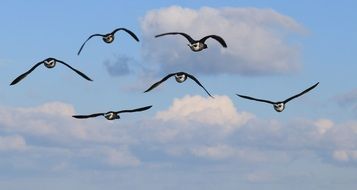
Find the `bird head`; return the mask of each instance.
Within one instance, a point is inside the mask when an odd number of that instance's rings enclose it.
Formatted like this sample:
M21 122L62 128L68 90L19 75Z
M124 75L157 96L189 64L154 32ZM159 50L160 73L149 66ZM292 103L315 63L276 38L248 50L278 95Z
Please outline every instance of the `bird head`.
M186 74L180 73L181 74L177 74L176 73L175 78L178 83L180 83L184 82L187 78Z
M188 44L188 45L192 51L196 51L194 52L200 51L206 47L207 49L207 45L204 44L200 42L195 42L197 43Z
M106 113L105 112L104 117L109 120L120 119L120 116L117 114L111 111Z
M114 35L112 34L108 34L103 37L103 41L106 43L110 43L114 41Z
M284 110L285 106L286 105L282 102L277 102L279 103L274 104L274 109L278 112L282 112Z
M43 64L44 62L44 64L47 68L51 68L55 67L56 63L56 60L53 58L49 58L45 60L44 60Z

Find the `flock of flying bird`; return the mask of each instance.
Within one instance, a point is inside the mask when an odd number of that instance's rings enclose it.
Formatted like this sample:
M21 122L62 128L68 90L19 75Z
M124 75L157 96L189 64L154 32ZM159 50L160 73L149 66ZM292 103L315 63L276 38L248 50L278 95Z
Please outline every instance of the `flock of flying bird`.
M199 40L195 40L187 34L182 32L169 32L165 33L154 36L159 37L169 35L180 35L184 37L188 40L189 44L187 44L193 52L198 52L203 50L208 47L205 41L210 38L214 39L218 42L225 48L227 48L227 45L223 38L217 35L210 35L206 36ZM72 67L68 64L62 61L55 58L50 57L46 59L37 63L30 69L13 80L10 85L15 85L36 69L39 65L44 64L48 69L55 67L56 63L60 63L66 66L75 72L88 81L92 81L93 80L80 71ZM181 83L185 81L189 78L196 82L209 96L213 98L213 97L199 81L197 78L190 74L185 72L174 72L176 73L171 73L166 76L159 81L155 83L143 92L148 92L152 90L171 77L174 76L177 82ZM319 83L318 81L317 83L303 91L283 101L279 101L275 102L273 101L255 98L248 96L237 94L236 95L242 98L272 104L277 112L282 112L288 102L308 92L316 87ZM123 113L138 112L148 110L153 106L147 106L136 109L115 111L111 111L104 113L96 113L88 115L73 115L74 118L80 119L84 119L93 117L102 116L109 120L120 119L119 113ZM133 38L139 43L139 38L131 31L125 28L118 28L110 33L104 34L94 34L88 37L82 45L76 55L80 55L85 45L91 38L96 37L102 37L102 40L106 43L112 43L115 38L115 33L122 30L129 34Z

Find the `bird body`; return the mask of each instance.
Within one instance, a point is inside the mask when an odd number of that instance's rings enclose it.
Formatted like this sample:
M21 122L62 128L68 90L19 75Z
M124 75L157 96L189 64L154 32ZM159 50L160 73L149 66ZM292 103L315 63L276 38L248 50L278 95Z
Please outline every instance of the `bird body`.
M181 83L187 80L187 78L188 78L186 74L182 72L178 72L180 73L176 73L175 76L175 80L179 83Z
M55 60L57 59L49 58L43 61L44 65L48 68L52 68L55 67L57 61Z

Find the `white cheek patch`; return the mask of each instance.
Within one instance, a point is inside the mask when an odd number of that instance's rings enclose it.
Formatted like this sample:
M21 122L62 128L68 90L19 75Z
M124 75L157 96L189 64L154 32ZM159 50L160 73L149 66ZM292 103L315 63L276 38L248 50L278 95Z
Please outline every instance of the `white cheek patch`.
M55 60L50 60L48 61L44 61L45 66L48 68L53 68L55 66L56 62Z

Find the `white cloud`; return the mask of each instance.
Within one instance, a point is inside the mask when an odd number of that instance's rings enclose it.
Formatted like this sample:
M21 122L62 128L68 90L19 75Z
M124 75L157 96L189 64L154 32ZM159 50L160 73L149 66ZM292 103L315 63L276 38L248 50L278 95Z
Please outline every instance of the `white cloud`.
M287 39L290 34L300 34L306 32L303 27L290 17L280 14L273 10L269 9L245 8L214 8L204 7L196 10L177 6L171 6L171 7L155 10L148 12L142 20L141 25L143 33L143 52L144 58L160 65L162 71L166 73L174 71L183 70L189 72L212 74L222 73L237 74L277 74L294 72L299 69L300 65L299 60L299 50L296 44L289 43ZM159 38L153 38L158 34L173 31L184 32L189 34L195 39L199 39L206 35L215 34L222 36L226 41L228 48L222 48L220 44L211 39L207 40L208 48L202 52L194 53L187 46L187 40L181 36L166 36Z
M240 127L246 123L251 119L255 117L251 114L246 112L237 112L232 101L226 96L217 96L213 99L209 97L206 98L201 96L191 96L187 95L181 99L174 99L172 106L168 110L162 111L157 113L156 118L163 121L175 121L187 124L191 122L196 122L213 126L219 126L223 131L229 132L235 129Z
M198 157L202 157L208 159L220 160L231 159L235 159L253 162L261 162L265 160L266 160L266 153L265 155L262 151L252 150L246 149L233 147L229 145L223 144L217 144L219 145L209 146L198 146L191 149L191 153L196 156Z
M353 161L357 161L357 150L337 150L333 151L333 158L338 161L342 161L344 162L352 160Z
M0 151L15 150L24 150L26 147L26 143L25 139L21 136L17 135L13 135L15 136L0 136Z
M123 130L119 130L108 128L106 131L105 126L113 125L104 119L100 121L94 120L90 122L77 120L71 117L75 112L74 107L69 104L61 102L50 102L39 106L22 108L12 108L0 107L0 113L2 117L0 117L0 124L4 126L5 131L19 133L32 136L33 137L40 137L52 141L57 141L63 143L69 144L73 141L106 142L130 142L130 140Z
M231 157L232 157L237 153L235 149L229 146L225 145L218 145L214 146L209 146L197 147L192 149L192 153L197 156L204 157L206 157L216 159L225 159Z
M114 166L137 166L140 164L140 160L134 156L129 152L127 148L124 148L122 147L118 149L110 148L112 149L107 149L105 153L106 154L108 163Z
M333 154L333 158L339 161L348 161L349 159L349 157L346 151L340 150L336 151L334 151Z
M334 124L331 120L327 119L319 119L321 120L317 120L314 124L317 128L318 133L321 135L325 134L328 130L332 128Z
M249 182L256 183L268 182L273 180L273 178L272 174L268 172L258 171L256 172L251 173L247 175L246 174L246 178Z

